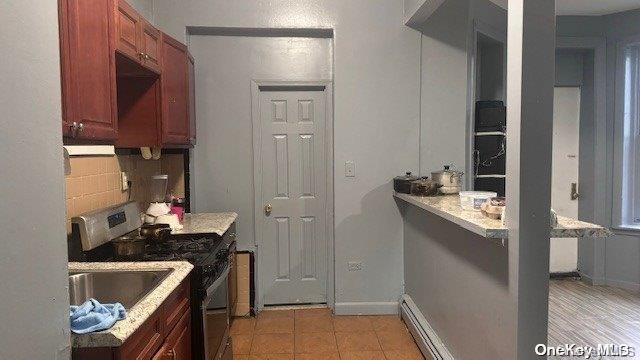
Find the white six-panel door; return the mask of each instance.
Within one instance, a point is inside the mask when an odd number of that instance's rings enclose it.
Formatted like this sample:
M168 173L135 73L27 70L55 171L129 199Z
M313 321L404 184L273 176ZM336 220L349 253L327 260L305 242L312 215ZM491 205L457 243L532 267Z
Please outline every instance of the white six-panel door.
M325 91L270 91L260 90L261 162L262 188L255 191L261 191L263 201L262 218L257 220L261 226L261 243L259 249L262 283L262 292L265 305L326 302L326 274L327 240L325 232L326 212L325 105Z

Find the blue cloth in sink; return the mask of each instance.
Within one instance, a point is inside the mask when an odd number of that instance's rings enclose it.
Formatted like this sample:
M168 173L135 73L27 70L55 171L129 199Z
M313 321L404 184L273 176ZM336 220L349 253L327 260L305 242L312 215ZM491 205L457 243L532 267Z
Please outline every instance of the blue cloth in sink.
M74 305L70 305L70 325L71 331L77 334L81 334L108 329L112 327L116 321L126 318L126 312L124 307L121 303L109 304L101 304L96 299L91 298L84 303L78 306Z

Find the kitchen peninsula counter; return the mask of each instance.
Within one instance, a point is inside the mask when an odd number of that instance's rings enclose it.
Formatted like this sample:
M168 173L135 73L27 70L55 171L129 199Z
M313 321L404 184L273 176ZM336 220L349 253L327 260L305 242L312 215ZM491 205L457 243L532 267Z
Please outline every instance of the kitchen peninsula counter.
M450 195L426 197L412 195L394 192L394 197L412 205L432 213L465 229L488 239L499 239L503 240L508 238L508 229L502 225L501 220L497 220L486 217L481 212L464 210L460 207L459 195ZM558 216L558 225L551 229L550 237L555 238L598 237L607 237L612 234L609 230L601 226L561 216Z

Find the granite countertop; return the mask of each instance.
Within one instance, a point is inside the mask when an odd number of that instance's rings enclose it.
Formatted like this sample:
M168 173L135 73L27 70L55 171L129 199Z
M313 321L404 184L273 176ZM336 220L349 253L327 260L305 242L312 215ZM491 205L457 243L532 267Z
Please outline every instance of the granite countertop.
M220 213L194 213L196 214L189 213L185 214L183 220L183 229L172 231L172 235L189 234L212 234L214 233L221 236L225 233L237 218L237 213L233 212L224 212Z
M117 347L122 345L158 308L166 299L182 282L189 274L193 267L188 261L163 261L161 262L72 262L68 264L69 271L109 270L118 271L137 271L171 269L171 273L151 292L131 308L127 309L127 315L125 319L116 322L113 327L107 330L85 334L77 334L71 333L71 342L73 347Z
M497 220L486 217L480 211L468 211L461 208L458 195L453 195L426 197L417 196L400 193L394 193L394 197L421 208L441 217L483 237L493 239L508 239L508 229L502 225L501 220ZM601 226L561 216L558 216L558 224L555 228L551 229L551 238L606 237L612 235L609 230Z

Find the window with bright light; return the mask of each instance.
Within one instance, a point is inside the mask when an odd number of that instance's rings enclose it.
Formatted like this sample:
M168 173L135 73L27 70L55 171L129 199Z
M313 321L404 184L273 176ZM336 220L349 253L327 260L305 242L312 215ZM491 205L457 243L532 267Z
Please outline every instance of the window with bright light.
M640 39L626 41L620 44L619 49L620 58L619 63L622 73L622 80L619 76L622 87L618 93L622 101L618 101L618 106L622 106L617 125L616 141L618 146L617 171L620 191L618 191L620 213L619 222L621 227L640 228Z

